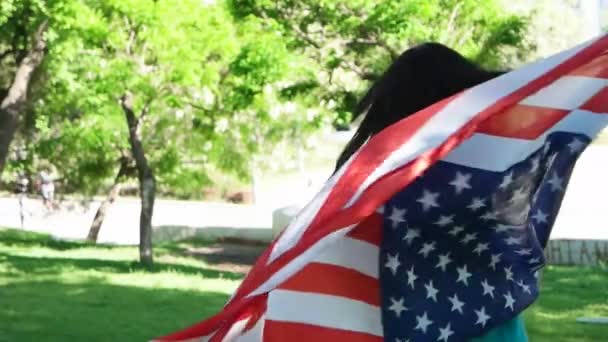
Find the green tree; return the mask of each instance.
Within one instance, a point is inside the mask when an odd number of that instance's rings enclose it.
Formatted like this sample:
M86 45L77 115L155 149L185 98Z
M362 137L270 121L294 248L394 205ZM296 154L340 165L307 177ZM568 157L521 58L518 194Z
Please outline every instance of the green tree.
M257 19L235 22L222 4L206 5L198 1L174 2L123 1L106 1L102 4L74 2L72 12L76 15L63 17L64 25L71 30L50 30L50 52L38 86L34 88L34 116L30 125L35 132L31 151L43 161L53 163L63 177L64 190L94 195L113 178L107 198L100 207L89 232L89 239L95 242L106 210L116 197L122 181L135 173L139 179L143 208L141 232L147 229L157 182L170 190L181 188L191 191L209 182L205 169L213 166L247 179L260 162L251 162L281 141L291 141L323 123L322 114L314 110L315 102L301 96L298 82L307 71L305 59L298 59L276 34L267 32Z
M47 5L42 1L4 0L0 5L0 179L8 156L10 145L17 131L21 117L28 103L28 94L35 72L41 65L45 56L47 47L46 36L49 20L46 15Z
M310 65L308 58L299 55L297 51L290 50L286 39L280 35L277 27L271 29L260 19L251 17L244 20L239 20L237 34L240 45L239 51L228 65L222 83L217 89L217 99L214 106L200 112L201 126L212 122L213 130L207 129L206 141L209 159L222 170L237 173L241 178L252 180L257 172L268 167L286 163L294 148L300 146L309 134L331 123L331 114L318 99L318 86L314 80L316 68ZM285 153L281 153L279 148L283 148Z
M534 51L514 61L516 65L551 55L570 48L590 38L585 36L585 31L584 18L580 10L580 0L538 0L534 1L520 0L500 0L507 13L518 15L522 15L530 18L529 23L525 31L525 40L535 47Z
M62 108L64 117L58 120L62 138L56 141L69 149L69 141L80 140L93 142L87 151L101 150L100 157L94 158L99 164L108 165L113 161L116 169L115 186L126 175L125 146L136 170L142 206L140 218L140 258L143 264L152 264L151 225L158 173L162 176L169 174L179 167L183 143L191 138L187 133L193 123L177 113L184 113L193 92L219 81L221 68L232 55L230 17L220 6L207 6L199 1L173 1L115 0L100 3L90 2L86 11L74 17L74 25L80 23L87 35L58 35L57 53L51 52L56 58L49 62L48 75L48 87L40 91L50 100L45 104L47 112L56 105ZM79 158L73 163L85 167L83 177L107 177L108 167L95 168L87 158ZM74 146L66 155L85 155ZM62 129L75 126L74 136L70 137ZM68 114L75 111L82 117L70 118ZM47 121L57 120L49 113ZM113 185L111 195L116 192Z

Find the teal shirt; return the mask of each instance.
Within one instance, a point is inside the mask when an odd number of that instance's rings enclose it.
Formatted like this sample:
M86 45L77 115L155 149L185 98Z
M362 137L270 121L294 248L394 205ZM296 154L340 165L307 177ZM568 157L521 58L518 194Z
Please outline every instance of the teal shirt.
M471 342L527 342L528 340L524 324L523 319L521 315L508 322L502 325L495 328L485 335L481 337L473 339Z

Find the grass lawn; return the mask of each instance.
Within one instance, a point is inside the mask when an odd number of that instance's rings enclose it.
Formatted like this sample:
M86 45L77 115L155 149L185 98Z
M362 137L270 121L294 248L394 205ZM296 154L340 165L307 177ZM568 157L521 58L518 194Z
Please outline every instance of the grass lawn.
M204 261L184 256L179 245L156 246L156 265L153 270L142 270L135 262L138 249L129 247L88 246L78 243L55 241L43 235L0 229L0 341L145 341L197 321L218 311L242 278L243 274L217 271ZM605 270L567 267L548 267L544 273L542 297L525 316L531 342L595 342L608 340L608 325L593 325L577 323L575 319L580 316L608 316L608 274Z
M137 248L113 247L92 247L76 243L56 241L42 235L0 229L0 342L41 341L147 341L151 338L169 333L217 312L239 284L243 274L228 273L210 270L205 263L191 258L177 256L177 248L157 248L155 268L150 271L142 269L132 261L137 260Z

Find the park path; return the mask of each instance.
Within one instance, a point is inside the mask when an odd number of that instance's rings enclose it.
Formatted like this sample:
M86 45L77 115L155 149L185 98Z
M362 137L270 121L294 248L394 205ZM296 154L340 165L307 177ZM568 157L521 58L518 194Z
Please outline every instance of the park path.
M188 256L194 257L203 261L208 265L208 268L220 271L245 274L250 270L259 257L264 251L267 245L263 243L255 243L240 241L220 241L207 246L201 247L188 247L181 253Z

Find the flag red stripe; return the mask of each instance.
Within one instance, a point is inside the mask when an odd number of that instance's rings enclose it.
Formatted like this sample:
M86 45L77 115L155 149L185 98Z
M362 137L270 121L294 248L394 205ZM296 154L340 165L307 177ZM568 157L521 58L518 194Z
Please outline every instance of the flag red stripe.
M363 183L373 170L385 160L393 151L397 149L413 136L415 135L419 128L434 116L439 111L461 94L459 93L434 104L418 112L414 115L405 118L394 125L399 125L399 130L391 129L392 126L379 133L371 139L375 143L369 143L365 145L350 166L334 186L324 205L319 211L315 219L311 222L310 227L318 226L323 222L331 218L334 213L342 208L358 190L358 186ZM310 235L315 233L313 229L308 229L302 239L307 239Z
M604 114L608 113L608 87L605 87L599 92L590 99L583 105L582 104L581 109L590 111L596 113L600 114L600 113Z
M496 115L481 124L477 132L491 135L514 138L533 140L537 138L567 115L570 111L518 104L512 108Z
M352 238L367 242L374 245L379 246L382 240L382 232L383 216L377 213L375 213L364 219L359 225L346 235Z
M585 76L603 78L608 78L608 51L602 54L591 61L591 62L581 66L573 71L570 75Z
M382 342L384 338L363 333L350 331L333 329L296 323L282 322L267 320L265 324L264 333L264 342L283 342L287 341L292 342L328 341L368 342Z
M360 301L376 306L380 306L380 292L378 279L363 274L357 271L334 265L315 263L311 263L281 285L279 287L280 289L323 294L338 296Z

